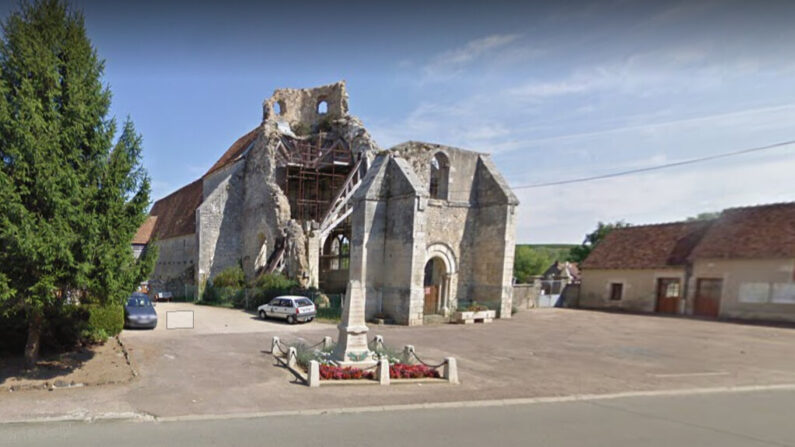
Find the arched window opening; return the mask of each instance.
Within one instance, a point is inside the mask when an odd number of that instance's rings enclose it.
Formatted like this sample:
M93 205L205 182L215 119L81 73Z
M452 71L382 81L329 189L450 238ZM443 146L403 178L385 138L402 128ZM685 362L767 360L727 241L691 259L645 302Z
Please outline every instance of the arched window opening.
M321 115L326 114L328 111L328 105L327 101L324 100L320 100L317 105L317 113Z
M328 248L327 252L322 256L327 270L346 270L349 268L350 258L350 243L347 237L343 234L339 234L333 238L327 246Z
M431 161L431 167L429 193L431 198L436 199L447 200L448 196L449 170L449 163L447 157L442 153L440 152L435 155Z
M286 112L286 108L284 102L280 100L273 104L273 109L275 114L280 116L284 114Z

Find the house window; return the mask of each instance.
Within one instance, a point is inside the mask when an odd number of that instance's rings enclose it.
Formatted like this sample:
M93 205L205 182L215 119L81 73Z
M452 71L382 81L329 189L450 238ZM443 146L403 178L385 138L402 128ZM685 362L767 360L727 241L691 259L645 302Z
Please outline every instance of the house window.
M436 199L447 200L449 177L449 162L445 154L440 152L435 154L431 162L431 167L429 191L431 198Z
M680 285L678 280L673 280L668 282L665 289L665 298L680 298Z
M613 301L618 301L622 299L623 293L623 284L621 283L611 283L610 288L610 300Z
M327 113L328 111L328 103L324 100L322 100L318 102L317 108L317 112L319 115L323 115Z

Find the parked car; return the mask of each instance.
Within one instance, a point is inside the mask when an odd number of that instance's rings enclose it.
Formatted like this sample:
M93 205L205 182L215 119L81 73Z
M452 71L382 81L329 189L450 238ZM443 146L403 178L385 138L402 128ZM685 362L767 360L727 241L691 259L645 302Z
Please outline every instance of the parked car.
M159 292L154 295L154 300L155 302L162 301L170 302L173 298L173 294L170 292Z
M316 315L316 308L313 302L306 297L300 296L280 296L275 298L268 303L258 307L258 315L263 319L270 317L286 319L287 323L292 324L299 322L308 322L313 320Z
M154 304L146 294L136 292L129 297L124 307L125 327L130 328L145 328L154 329L157 325L158 318L154 308Z

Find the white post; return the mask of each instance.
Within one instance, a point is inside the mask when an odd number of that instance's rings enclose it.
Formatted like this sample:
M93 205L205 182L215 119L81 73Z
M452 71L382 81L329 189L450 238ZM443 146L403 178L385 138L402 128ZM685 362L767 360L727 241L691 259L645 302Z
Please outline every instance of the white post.
M324 349L328 349L332 347L333 344L332 337L328 336L325 336L323 340L323 345Z
M297 351L294 347L290 347L288 351L287 358L287 366L294 369L296 367L297 363Z
M379 381L380 385L389 385L390 381L389 364L388 359L384 358L380 358L378 366L378 373Z
M310 361L309 375L308 379L309 383L309 387L319 387L320 385L319 362L315 360Z
M279 345L279 337L277 336L273 336L272 339L272 343L271 352L274 356L278 357L280 353L278 343Z
M454 384L458 384L459 382L457 371L457 365L455 357L449 357L445 359L445 363L443 372L443 376L449 383Z
M384 344L384 341L383 336L379 335L376 335L375 338L375 346L378 348L382 348Z
M405 345L404 348L402 356L403 358L403 362L409 364L412 358L412 354L416 351L415 350L413 345Z

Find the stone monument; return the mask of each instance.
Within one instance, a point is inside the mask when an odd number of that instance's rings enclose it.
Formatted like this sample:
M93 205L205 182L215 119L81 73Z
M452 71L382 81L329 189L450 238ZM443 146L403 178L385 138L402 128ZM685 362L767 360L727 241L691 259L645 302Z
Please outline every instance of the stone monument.
M332 355L332 360L343 367L349 366L360 368L370 367L377 363L368 347L367 335L368 329L365 323L365 301L361 281L351 280L348 285L341 321L338 326L339 332L337 344Z

